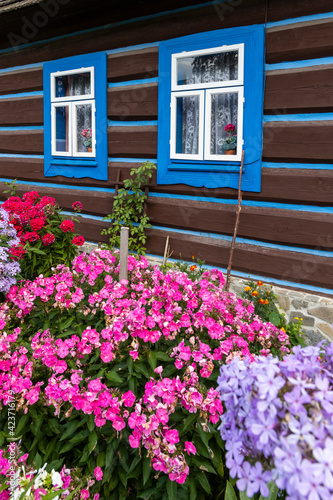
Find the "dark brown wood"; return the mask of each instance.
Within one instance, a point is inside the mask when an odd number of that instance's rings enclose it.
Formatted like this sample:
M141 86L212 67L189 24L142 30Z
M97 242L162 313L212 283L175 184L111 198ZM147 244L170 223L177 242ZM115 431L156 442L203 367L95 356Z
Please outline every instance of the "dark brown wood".
M305 23L298 25L285 25L267 29L266 41L266 62L270 64L286 61L290 61L308 59L333 56L333 39L332 35L333 25L333 20L319 20Z
M225 5L217 3L198 8L158 16L152 19L146 19L128 24L108 27L97 32L89 32L70 38L62 38L50 43L41 44L18 51L2 54L0 61L0 68L28 64L97 51L108 50L167 39L175 38L179 36L235 26L251 25L265 22L265 0L246 0L236 7L229 4L229 8L225 11ZM58 21L55 32L57 36L63 33ZM105 24L105 15L99 17L99 26ZM127 18L133 16L130 8L127 12ZM49 30L46 39L52 36L53 31ZM19 23L16 33L23 24ZM79 29L85 26L82 22ZM92 27L92 20L88 26ZM76 31L71 27L71 32ZM92 10L90 5L90 15ZM49 23L48 28L52 28ZM112 19L115 17L111 14Z
M43 91L43 68L33 69L27 69L8 73L0 74L0 95L12 94L20 92Z
M299 246L323 247L322 235L330 234L333 229L333 215L320 213L272 208L268 207L257 207L247 206L243 203L238 232L239 237ZM155 197L149 196L148 214L153 224L180 229L189 229L201 232L232 235L234 230L236 205L213 203L207 198L208 202ZM333 248L333 241L328 241L326 250Z
M296 160L300 163L307 160L312 160L318 163L322 161L332 161L333 155L333 127L332 122L326 121L316 122L270 122L264 124L264 135L263 158L273 160Z
M12 154L12 153L27 154L43 154L43 149L44 145L43 140L43 131L27 130L21 131L8 131L0 132L0 152Z
M327 12L331 12L332 8L331 0L322 0L318 1L308 0L293 0L292 2L288 0L268 0L267 5L268 14L267 18L269 22L273 22L285 19L299 17L316 14L319 14Z
M236 242L233 269L248 274L258 274L272 278L323 287L331 289L333 280L333 259L314 255L268 248ZM180 258L191 261L194 252L195 258L206 261L206 264L215 265L226 268L229 256L230 242L222 240L212 239L187 234L175 233L164 231L151 230L147 242L147 250L153 254L162 255L166 237L170 234L170 245L173 251L173 258Z
M303 112L332 112L333 108L333 68L329 66L318 66L314 67L268 72L266 79L264 109L266 114L282 114Z
M132 157L130 156L156 157L157 153L157 126L126 126L124 127L110 127L108 131L108 139L109 155L113 156Z
M0 100L0 126L11 125L43 125L43 96L40 97L31 97Z
M109 81L114 82L157 77L158 73L158 47L151 47L151 48L126 52L119 54L113 54L108 56L107 73L107 77Z
M123 120L127 120L141 118L147 118L151 119L157 117L158 97L158 91L157 84L152 83L145 85L137 85L124 88L112 88L108 89L108 98L107 111L108 117Z

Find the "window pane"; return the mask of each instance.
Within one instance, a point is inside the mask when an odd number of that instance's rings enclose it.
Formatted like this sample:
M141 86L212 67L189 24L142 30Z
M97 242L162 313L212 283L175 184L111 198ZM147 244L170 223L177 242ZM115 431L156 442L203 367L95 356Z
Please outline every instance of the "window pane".
M56 152L69 152L69 142L68 138L69 124L69 110L68 106L55 107L56 132L55 134L56 138Z
M78 73L69 75L55 76L55 96L59 98L60 97L73 96L82 96L91 94L91 72Z
M176 154L198 154L199 150L199 108L200 100L199 102L200 95L190 95L187 97L177 97L176 112Z
M238 104L238 93L220 93L211 95L211 136L210 153L219 155L224 154L230 154L225 151L236 151L237 141L237 126Z
M234 51L188 57L180 58L177 59L177 85L185 85L201 83L221 82L238 79L238 50L232 50Z
M91 152L92 144L92 107L91 103L86 105L76 105L77 136L76 140L77 146L77 152Z

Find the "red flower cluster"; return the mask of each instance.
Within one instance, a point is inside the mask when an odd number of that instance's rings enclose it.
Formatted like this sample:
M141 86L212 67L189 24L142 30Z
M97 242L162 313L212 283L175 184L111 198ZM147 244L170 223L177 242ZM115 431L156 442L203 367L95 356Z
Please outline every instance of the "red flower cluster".
M42 242L44 246L46 246L50 245L55 241L55 237L53 233L46 233L42 238Z
M72 206L74 210L74 211L79 212L82 210L83 206L81 202L79 201L75 201L72 205Z
M63 232L73 232L74 230L74 223L70 220L64 220L60 225L60 230L61 228Z
M72 239L72 243L77 246L82 246L85 242L85 240L83 236L76 236Z
M37 231L43 228L45 224L45 220L43 217L40 217L32 219L30 221L31 228L36 231Z

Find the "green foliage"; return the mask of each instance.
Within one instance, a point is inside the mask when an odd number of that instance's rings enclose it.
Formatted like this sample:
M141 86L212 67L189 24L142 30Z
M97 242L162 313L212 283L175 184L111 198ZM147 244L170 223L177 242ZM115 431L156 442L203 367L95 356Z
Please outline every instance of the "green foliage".
M199 280L206 269L203 267L206 261L199 260L192 256L193 264L186 262L182 260L171 262L166 262L166 264L160 266L161 270L165 273L172 270L176 270L187 273L187 274L192 281Z
M125 180L123 188L119 189L113 200L113 208L112 213L108 215L103 219L111 222L110 227L102 230L102 235L110 235L109 244L103 246L108 249L119 248L120 244L120 231L122 227L129 227L129 250L137 253L140 255L145 255L145 245L147 238L146 229L151 228L150 220L144 209L147 197L141 187L148 183L151 178L156 167L152 162L148 161L137 168L133 168L130 173L131 178Z
M305 344L304 340L302 337L303 334L302 329L302 319L299 320L295 318L296 322L286 322L285 314L280 312L278 306L278 297L273 291L273 287L271 286L264 285L262 281L254 282L253 280L245 283L245 288L241 296L253 302L255 308L255 312L263 321L271 323L280 329L283 329L288 335L291 346L300 345L304 346Z
M10 187L9 188L9 189L3 191L3 193L8 195L9 196L15 196L16 194L17 187L18 187L16 183L17 179L15 179L9 182L4 182L3 184Z

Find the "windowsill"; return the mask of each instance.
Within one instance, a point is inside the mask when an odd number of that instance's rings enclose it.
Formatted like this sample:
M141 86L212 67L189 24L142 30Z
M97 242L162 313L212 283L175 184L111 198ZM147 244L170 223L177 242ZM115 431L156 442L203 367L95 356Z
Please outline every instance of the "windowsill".
M226 164L220 164L222 163L217 164L208 162L200 162L200 164L194 163L187 163L189 162L184 163L179 161L168 164L168 170L173 171L182 171L205 172L209 172L226 173L230 172L234 173L240 172L240 161L235 162L231 162ZM243 173L245 173L245 167L243 167Z
M98 167L98 163L96 159L75 158L76 159L65 159L55 158L50 161L51 166L52 165L57 166L70 166L91 167Z

